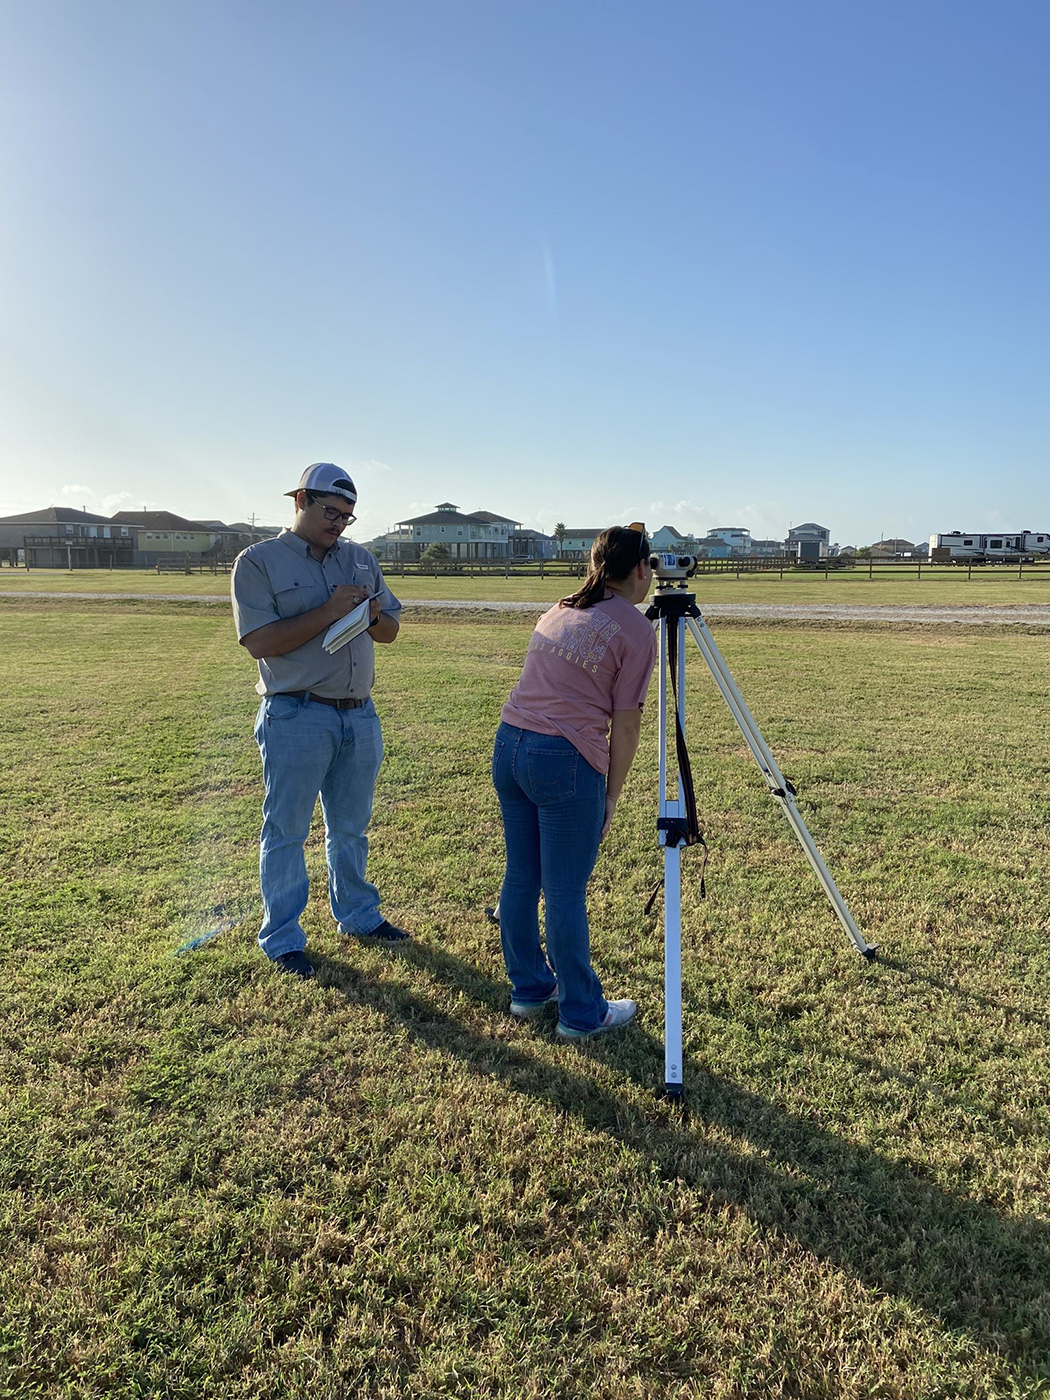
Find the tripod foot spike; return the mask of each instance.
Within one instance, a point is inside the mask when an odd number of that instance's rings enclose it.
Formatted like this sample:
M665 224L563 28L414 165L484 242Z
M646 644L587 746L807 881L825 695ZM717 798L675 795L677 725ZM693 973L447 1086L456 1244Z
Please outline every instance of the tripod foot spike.
M877 959L877 954L878 950L877 945L869 945L860 951L862 956L867 962L875 962Z
M666 1100L673 1106L680 1108L684 1108L685 1102L684 1085L680 1083L665 1083L662 1097Z

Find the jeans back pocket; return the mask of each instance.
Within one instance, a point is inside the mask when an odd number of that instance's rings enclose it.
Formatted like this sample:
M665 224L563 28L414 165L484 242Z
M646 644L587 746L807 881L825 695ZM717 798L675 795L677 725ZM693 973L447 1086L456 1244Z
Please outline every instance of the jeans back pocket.
M568 799L575 796L579 752L565 740L565 746L556 748L531 748L526 755L526 764L532 800L539 805Z

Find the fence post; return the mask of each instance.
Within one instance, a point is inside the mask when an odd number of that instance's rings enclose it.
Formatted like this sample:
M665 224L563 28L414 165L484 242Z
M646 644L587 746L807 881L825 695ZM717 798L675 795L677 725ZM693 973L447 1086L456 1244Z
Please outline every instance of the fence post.
M869 580L871 580L873 576L873 556L869 555Z

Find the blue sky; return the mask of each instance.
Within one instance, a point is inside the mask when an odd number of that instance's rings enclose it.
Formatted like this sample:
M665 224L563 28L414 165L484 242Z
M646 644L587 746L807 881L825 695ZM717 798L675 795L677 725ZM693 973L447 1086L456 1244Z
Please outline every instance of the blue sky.
M497 511L535 527L596 526L638 518L691 531L732 524L781 538L791 524L816 518L843 544L957 528L1048 528L1050 181L1047 177L1049 6L1042 0L631 0L119 0L0 0L0 515L44 505L169 509L194 518L286 520L285 492L311 460L337 460L358 479L361 540L441 501Z

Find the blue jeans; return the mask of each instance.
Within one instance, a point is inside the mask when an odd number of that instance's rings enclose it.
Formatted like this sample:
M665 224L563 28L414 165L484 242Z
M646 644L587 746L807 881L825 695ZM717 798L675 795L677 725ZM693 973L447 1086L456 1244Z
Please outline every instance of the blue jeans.
M308 901L308 885L304 849L316 801L320 795L325 826L330 901L333 915L344 932L369 933L383 923L377 889L364 879L368 847L366 832L371 816L374 788L383 752L380 722L371 699L360 708L342 709L278 694L262 699L254 731L262 757L265 791L260 849L260 879L265 917L257 941L270 959L305 947L306 938L299 921Z
M600 981L591 967L585 891L597 857L605 804L606 781L566 738L533 732L501 722L496 735L493 760L493 779L502 811L507 860L499 905L501 945L515 1001L542 1002L558 985L560 1022L578 1030L592 1030L603 1020L607 1007ZM541 890L545 906L546 956L540 938L538 909Z

